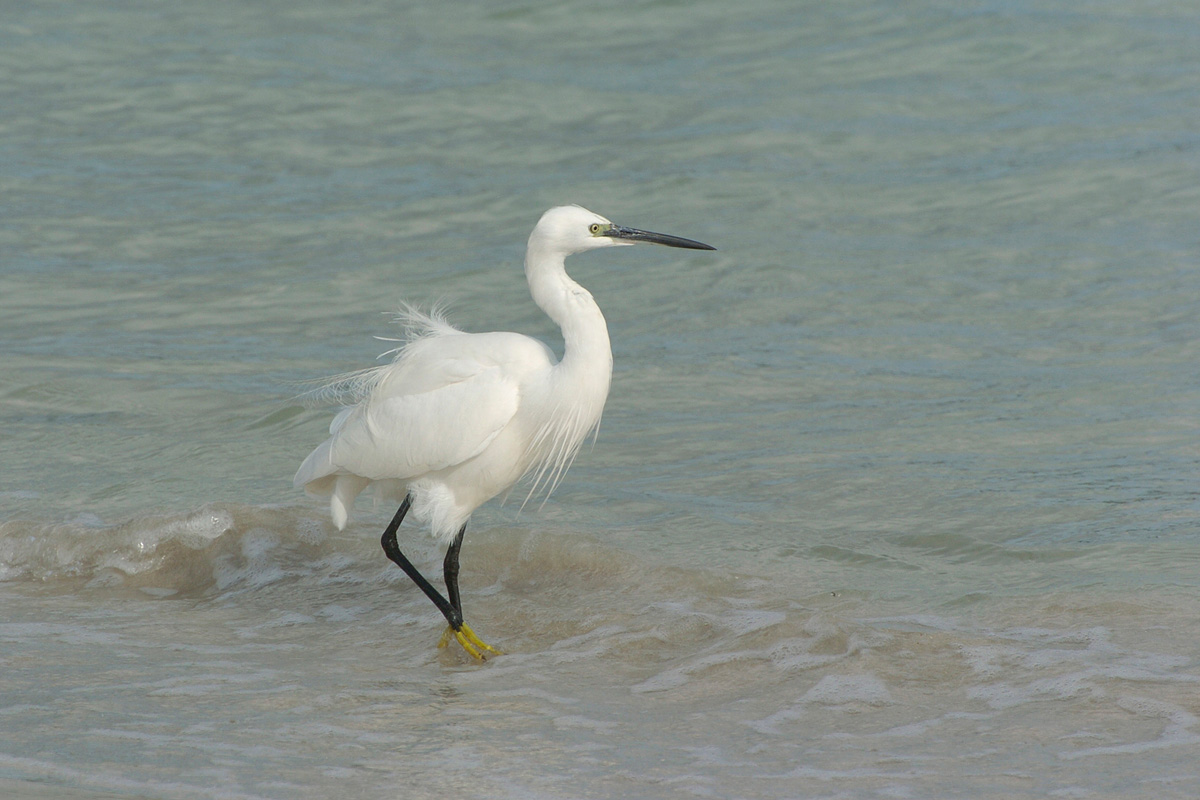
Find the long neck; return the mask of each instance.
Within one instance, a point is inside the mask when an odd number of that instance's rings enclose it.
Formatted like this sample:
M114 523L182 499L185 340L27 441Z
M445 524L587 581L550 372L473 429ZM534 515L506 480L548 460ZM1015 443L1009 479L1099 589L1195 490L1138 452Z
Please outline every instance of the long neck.
M566 274L562 255L534 247L532 242L525 261L526 274L533 301L561 328L565 349L559 369L592 373L595 379L603 378L603 395L607 394L612 362L610 342L606 322L591 294Z
M587 436L599 425L611 382L612 358L606 322L591 294L565 274L563 255L542 245L534 231L526 257L526 274L533 300L561 329L565 345L562 359L552 367L544 382L536 380L531 389L529 406L534 409L536 432L527 451L527 466L535 475L529 496L533 496L541 486L551 493Z

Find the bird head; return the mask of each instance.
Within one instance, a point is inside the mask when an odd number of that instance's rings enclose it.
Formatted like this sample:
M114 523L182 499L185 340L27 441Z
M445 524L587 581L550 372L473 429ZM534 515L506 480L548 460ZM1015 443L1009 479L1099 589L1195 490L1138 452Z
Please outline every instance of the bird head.
M603 247L641 243L654 243L672 247L705 250L715 250L711 246L695 241L679 237L620 226L601 216L579 206L572 205L553 208L544 213L531 234L529 244L531 250L544 248L560 252L563 256Z

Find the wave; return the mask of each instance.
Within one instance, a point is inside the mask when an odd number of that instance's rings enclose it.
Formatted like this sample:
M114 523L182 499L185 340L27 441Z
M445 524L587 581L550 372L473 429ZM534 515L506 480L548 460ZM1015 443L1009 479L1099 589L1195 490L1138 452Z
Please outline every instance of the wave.
M11 520L0 524L0 581L64 582L89 586L127 586L164 594L193 593L239 585L269 583L285 575L290 564L325 554L327 538L323 522L275 509L228 505L212 505L181 513L138 517L119 524L108 524L93 515L82 515L66 522L48 523Z
M314 584L408 581L381 552L378 538L387 519L378 518L378 527L366 519L339 533L320 508L212 504L188 511L144 516L113 524L89 514L58 523L12 520L0 523L0 582L57 585L66 590L127 587L162 596L222 594L269 586L290 580ZM622 591L628 598L631 585L652 593L655 586L702 594L736 592L743 584L700 571L644 562L633 555L580 532L500 525L480 525L469 531L463 552L463 568L476 590L488 594L511 591L517 594L564 591L567 586L590 592ZM442 550L425 530L405 526L400 544L410 559L432 578L441 578ZM419 591L410 593L422 603Z

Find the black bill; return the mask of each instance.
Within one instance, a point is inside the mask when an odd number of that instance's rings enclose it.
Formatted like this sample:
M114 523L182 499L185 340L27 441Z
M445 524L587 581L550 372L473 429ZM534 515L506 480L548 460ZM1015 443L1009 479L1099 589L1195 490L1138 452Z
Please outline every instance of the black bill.
M654 243L672 247L702 250L715 250L716 248L700 242L680 237L619 226L614 224L607 230L602 232L602 235L617 239L634 242Z

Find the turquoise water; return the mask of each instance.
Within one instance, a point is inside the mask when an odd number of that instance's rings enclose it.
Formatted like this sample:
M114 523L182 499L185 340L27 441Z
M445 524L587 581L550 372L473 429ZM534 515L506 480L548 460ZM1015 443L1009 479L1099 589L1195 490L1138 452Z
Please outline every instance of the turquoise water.
M0 14L0 430L0 795L37 797L272 798L478 796L526 798L1193 797L1200 793L1200 379L1200 22L1188 3L793 3L487 4L103 3L45 3ZM296 402L305 381L374 364L398 303L446 300L462 328L522 330L560 347L556 329L529 300L520 266L527 232L547 206L577 202L619 222L710 242L716 254L636 247L575 257L567 266L606 311L614 347L614 385L600 433L544 508L488 505L475 514L463 552L464 605L474 628L508 654L479 667L437 643L439 614L379 551L378 534L393 510L361 499L354 525L337 534L323 505L290 487L296 465L323 437L331 412ZM405 549L434 574L441 554L410 530Z

